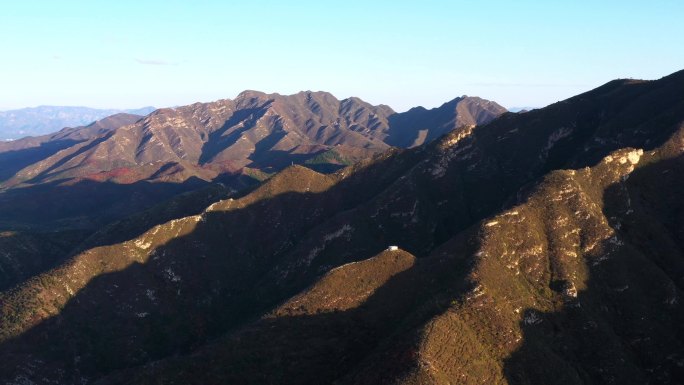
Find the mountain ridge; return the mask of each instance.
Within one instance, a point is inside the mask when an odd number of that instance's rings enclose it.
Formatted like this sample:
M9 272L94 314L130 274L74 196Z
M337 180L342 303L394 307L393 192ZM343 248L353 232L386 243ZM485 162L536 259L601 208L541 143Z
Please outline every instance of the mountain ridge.
M386 106L372 106L358 98L339 100L327 92L301 92L291 95L268 94L256 91L243 91L235 100L225 99L209 103L197 103L187 106L159 109L140 119L111 117L87 127L63 130L55 134L0 144L0 157L12 158L13 164L0 175L0 187L13 199L17 198L13 192L21 188L24 193L65 186L108 184L131 186L139 182L189 184L220 182L238 190L252 179L254 183L291 164L305 164L320 171L330 172L389 148L383 140L393 134L387 117L399 115ZM469 109L464 109L465 117L459 121L459 112L455 107L439 114L435 121L441 123L439 130L454 129L462 123L489 121L505 110L491 101L485 110L475 107L477 117L473 117ZM403 135L414 135L415 131L402 127ZM94 129L103 124L109 124L108 129Z
M1 356L8 364L0 376L9 379L44 376L65 384L90 379L99 383L147 383L151 381L285 383L482 383L581 383L586 382L677 383L682 337L678 254L667 251L682 247L680 201L667 193L679 191L684 128L681 72L653 82L612 82L581 95L526 114L506 114L486 125L456 129L437 141L411 149L394 149L327 176L300 166L290 166L247 195L218 201L199 214L162 223L127 241L82 251L61 267L38 276L0 295ZM648 222L666 229L660 237L638 235ZM645 327L640 320L657 316L659 327ZM617 302L607 299L627 290L628 298ZM376 277L366 266L385 272ZM97 346L84 335L97 335ZM42 362L39 373L33 368L35 360ZM337 306L324 298L341 298ZM78 354L78 361L64 361Z
M135 127L126 127L115 131L112 138L103 138L105 143L97 143L92 151L97 151L107 144L109 151L118 151L109 142L139 141L135 155L120 152L108 153L108 157L120 160L136 165L158 161L161 156L165 162L181 163L186 158L200 166L211 164L235 163L234 169L250 165L241 158L251 156L249 146L255 146L258 141L276 151L288 151L294 154L305 151L307 147L315 151L342 145L367 149L376 152L388 148L381 140L387 136L389 128L386 116L396 115L388 106L372 106L355 97L339 101L331 94L324 92L302 92L285 96L254 91L242 91L235 100L226 99L204 104L198 103L188 106L157 110L148 116ZM487 122L504 110L500 108L494 112L477 111L482 115L479 120L469 116L460 121L452 121L449 130L461 125ZM165 130L165 124L173 124L173 130L180 132L189 128L197 130L200 137L184 137ZM253 131L267 130L272 132L258 134L234 129L233 124L240 126L247 124L257 125ZM149 141L155 141L166 149L156 150L150 148ZM250 142L246 145L237 144L237 139ZM341 125L349 128L345 131L339 130ZM230 127L218 127L223 122ZM472 99L479 103L484 102L479 99ZM494 102L487 102L488 105L495 106ZM458 111L451 111L457 117ZM131 130L139 132L130 135ZM70 161L62 167L69 167ZM438 132L435 137L445 132ZM103 167L111 169L112 165Z

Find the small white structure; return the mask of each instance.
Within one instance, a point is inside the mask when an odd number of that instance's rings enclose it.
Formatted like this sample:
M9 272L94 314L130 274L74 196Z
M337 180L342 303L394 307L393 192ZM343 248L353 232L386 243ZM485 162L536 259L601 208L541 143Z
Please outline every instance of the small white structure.
M389 246L387 250L390 251L396 251L400 248L398 246L392 245L390 246Z

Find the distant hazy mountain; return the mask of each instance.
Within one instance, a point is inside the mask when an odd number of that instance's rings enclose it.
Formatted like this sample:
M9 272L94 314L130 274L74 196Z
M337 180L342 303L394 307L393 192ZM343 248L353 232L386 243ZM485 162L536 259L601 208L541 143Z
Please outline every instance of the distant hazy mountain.
M65 127L83 126L105 117L119 113L125 113L137 115L146 115L156 109L150 106L137 109L120 110L116 109L97 109L85 107L57 106L39 106L14 110L0 111L0 139L16 139L28 136L42 135L54 132Z
M507 111L516 113L523 112L527 112L536 109L540 108L538 107L524 106L526 107L511 107L507 109L509 110Z

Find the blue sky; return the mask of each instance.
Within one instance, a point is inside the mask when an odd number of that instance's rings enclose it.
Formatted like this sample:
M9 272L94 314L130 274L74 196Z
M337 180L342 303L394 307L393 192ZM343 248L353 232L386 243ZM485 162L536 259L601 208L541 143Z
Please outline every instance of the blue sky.
M543 106L595 87L612 79L626 77L655 79L684 68L684 2L678 0L630 1L366 1L189 1L67 1L22 1L4 2L0 8L0 88L0 110L40 105L82 105L94 107L129 108L151 105L162 107L234 97L242 90L251 89L288 94L303 90L328 90L340 98L356 96L375 104L385 103L400 112L418 104L431 108L461 95L474 95L497 101L505 106Z

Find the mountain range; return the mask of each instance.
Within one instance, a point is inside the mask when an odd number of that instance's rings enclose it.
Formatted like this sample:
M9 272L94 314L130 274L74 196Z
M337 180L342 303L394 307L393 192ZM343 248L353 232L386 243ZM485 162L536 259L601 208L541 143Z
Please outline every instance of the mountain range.
M370 106L355 98L338 101L329 94L305 92L287 97L247 91L233 100L157 111L132 123L127 118L89 139L59 134L64 146L47 150L61 139L43 138L30 147L5 151L18 160L27 149L45 149L37 160L4 172L4 202L22 202L18 192L48 186L70 191L83 183L95 186L158 185L160 191L192 181L204 181L151 208L146 204L107 226L93 225L85 240L73 214L58 214L65 236L37 232L25 213L14 215L13 227L0 236L6 250L2 272L13 271L0 295L0 379L7 383L64 384L248 384L482 384L684 383L684 253L683 161L684 145L684 74L683 70L655 81L617 80L567 100L521 114L509 113L482 99L459 98L434 110L414 109L399 115L384 106ZM40 262L26 256L36 243L52 257ZM251 184L239 177L258 175ZM108 210L102 202L90 211Z
M28 136L45 135L65 127L72 127L86 125L105 117L119 113L124 113L140 115L145 115L153 111L155 107L145 107L137 109L120 110L114 109L97 109L85 107L59 106L39 106L37 107L25 108L12 110L0 111L0 140L13 140Z
M177 194L214 182L222 182L228 189L241 190L294 163L303 163L319 171L330 172L393 147L412 147L430 141L458 127L487 123L507 110L495 103L474 97L460 97L432 110L416 108L404 113L396 113L388 106L373 106L357 98L341 100L326 92L303 92L288 96L246 90L236 98L169 109L159 109L145 117L120 113L84 127L66 128L54 134L0 143L0 216L6 224L16 227L27 224L59 225L63 228L67 223L80 228L102 225ZM95 206L102 219L98 221L92 210ZM55 209L55 200L61 203ZM131 194L137 201L131 202Z

